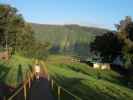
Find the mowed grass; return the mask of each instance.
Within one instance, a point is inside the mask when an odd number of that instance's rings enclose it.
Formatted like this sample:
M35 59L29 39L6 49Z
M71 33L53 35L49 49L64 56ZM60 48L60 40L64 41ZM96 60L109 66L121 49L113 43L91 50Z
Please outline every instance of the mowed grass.
M24 81L26 73L32 65L32 60L19 55L20 54L16 54L15 56L14 54L8 62L1 61L0 64L1 73L0 74L0 78L1 82L2 82L10 86L16 87Z
M63 56L65 57L61 56L53 55L55 56L50 56L48 61L46 61L46 65L50 74L54 80L63 87L75 95L83 99L84 100L127 100L133 100L133 90L126 87L124 79L121 75L116 72L112 71L104 71L96 70L85 64L84 64L77 62L71 62L71 57ZM17 54L17 55L12 56L12 58L7 62L0 62L0 80L8 85L16 87L17 86L24 80L26 73L32 65L33 60L23 57ZM61 100L72 100L70 99L65 98ZM67 59L67 62L64 60ZM56 62L54 59L56 58ZM51 59L52 59L54 60L50 60Z
M71 63L63 63L61 60L61 63L56 63L46 62L49 72L52 78L59 84L66 89L71 92L75 95L83 99L84 100L122 100L133 100L133 90L132 90L127 87L126 87L124 79L121 75L116 72L112 71L104 71L96 70L88 66L88 65L76 62L75 63L69 62ZM64 59L59 59L62 60ZM64 100L66 100L65 98Z

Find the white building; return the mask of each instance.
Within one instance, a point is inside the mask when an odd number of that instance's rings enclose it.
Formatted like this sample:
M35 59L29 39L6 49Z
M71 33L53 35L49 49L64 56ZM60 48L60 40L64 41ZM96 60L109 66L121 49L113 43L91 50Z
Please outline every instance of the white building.
M96 69L106 70L110 70L111 68L110 64L108 63L93 63L93 68Z

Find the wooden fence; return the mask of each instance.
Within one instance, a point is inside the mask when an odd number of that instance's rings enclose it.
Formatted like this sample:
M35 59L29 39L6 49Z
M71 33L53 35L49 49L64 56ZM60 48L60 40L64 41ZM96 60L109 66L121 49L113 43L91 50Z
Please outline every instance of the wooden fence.
M48 69L44 61L41 61L41 65L45 66L42 68L44 68L44 72L47 73L47 78L50 84L51 90L52 90L54 95L57 99L58 100L83 100L81 98L75 95L66 89L53 79L48 72Z
M31 81L32 81L34 77L34 73L31 71L27 71L25 80L22 85L23 86L19 86L21 87L19 88L14 92L16 93L12 93L14 94L6 100L14 100L14 99L18 94L19 96L19 93L23 92L24 100L28 99L27 98L27 87L29 89L31 86Z
M44 74L47 78L50 84L51 90L53 91L53 95L54 95L56 99L57 97L57 100L82 100L81 98L75 95L60 85L57 83L59 82L57 82L51 77L50 76L48 72L48 70L44 62L42 61L40 61L40 63L43 67L43 70ZM28 90L31 86L31 82L33 79L35 75L34 71L27 71L27 74L24 82L22 86L16 90L16 91L12 96L7 99L8 100L14 100L14 99L19 93L23 91L24 100L28 99L27 98L27 87L28 85Z

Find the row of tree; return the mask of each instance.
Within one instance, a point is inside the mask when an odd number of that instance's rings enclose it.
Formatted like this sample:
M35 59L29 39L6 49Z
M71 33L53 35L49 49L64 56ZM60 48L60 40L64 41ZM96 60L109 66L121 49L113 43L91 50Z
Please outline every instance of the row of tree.
M35 57L43 58L44 56L44 51L48 45L49 44L42 44L37 42L34 37L34 32L33 32L31 27L29 23L26 23L21 14L19 14L16 8L12 7L9 5L0 4L0 48L12 48L14 52L20 52L20 53L30 57L36 56Z
M14 52L19 52L27 56L31 57L44 58L47 54L47 48L49 45L49 43L44 43L44 44L37 42L34 36L34 33L29 23L26 23L21 14L19 14L16 8L9 6L11 5L6 5L0 4L0 48L12 48ZM101 36L97 36L95 39L95 41L90 44L91 50L97 57L100 61L104 62L108 62L112 63L117 57L120 57L124 64L124 67L127 68L131 68L133 65L133 22L131 18L132 17L127 16L124 20L121 20L119 24L116 25L116 31L109 31L105 34Z
M95 39L95 41L90 44L91 50L94 54L94 55L100 55L100 57L98 56L97 57L99 61L112 63L118 56L123 63L124 68L126 69L133 68L133 22L131 18L132 17L127 16L124 20L121 20L119 24L115 25L116 27L116 31L110 31L105 34L101 36L97 36Z

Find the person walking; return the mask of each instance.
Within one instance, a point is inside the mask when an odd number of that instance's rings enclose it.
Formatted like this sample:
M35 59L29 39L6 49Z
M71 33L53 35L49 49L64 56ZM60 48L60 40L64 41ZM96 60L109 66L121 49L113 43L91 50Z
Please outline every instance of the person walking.
M38 64L36 64L34 68L35 74L36 79L39 80L40 76L40 65Z

